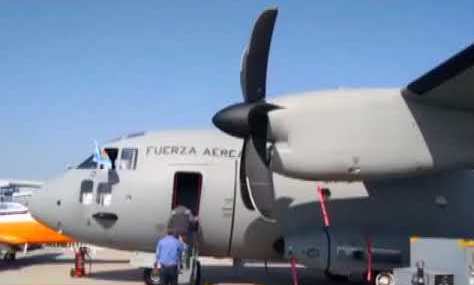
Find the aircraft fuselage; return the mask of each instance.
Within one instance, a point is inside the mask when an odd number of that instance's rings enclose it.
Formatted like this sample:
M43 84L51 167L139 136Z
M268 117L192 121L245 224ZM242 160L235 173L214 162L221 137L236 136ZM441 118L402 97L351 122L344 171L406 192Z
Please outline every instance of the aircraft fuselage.
M200 227L200 253L205 255L263 259L287 257L289 248L308 266L324 269L331 268L337 272L344 270L336 266L342 250L350 250L349 257L363 265L365 260L354 253L364 251L366 237L370 237L383 254L387 248L399 250L399 261L406 261L406 244L410 236L425 236L474 238L474 213L471 209L474 193L470 188L474 181L473 172L467 171L374 181L354 182L307 181L292 179L277 174L273 176L276 197L274 204L278 212L276 221L265 220L255 211L247 209L243 201L238 175L241 141L213 131L179 131L144 134L107 143L104 147L118 150L115 170L101 169L92 163L85 163L46 183L45 188L31 202L31 208L36 218L78 240L114 248L154 252L156 241L166 233L167 222L181 182L200 191L198 211ZM327 203L331 226L324 231L319 200L316 190L317 183L330 191Z

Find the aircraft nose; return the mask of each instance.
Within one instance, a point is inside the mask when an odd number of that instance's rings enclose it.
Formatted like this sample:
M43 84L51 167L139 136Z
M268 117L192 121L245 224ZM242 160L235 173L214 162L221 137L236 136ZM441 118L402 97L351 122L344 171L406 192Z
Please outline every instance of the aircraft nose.
M51 192L48 188L48 184L45 184L40 190L33 194L29 202L29 209L33 217L40 222L52 228L57 229L58 223L56 215L54 209L55 209L52 205L52 198Z

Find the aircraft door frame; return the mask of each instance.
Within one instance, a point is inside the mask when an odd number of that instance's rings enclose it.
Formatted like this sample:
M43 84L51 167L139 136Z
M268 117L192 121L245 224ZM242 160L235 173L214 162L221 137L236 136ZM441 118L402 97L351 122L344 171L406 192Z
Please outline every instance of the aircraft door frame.
M200 234L199 238L200 246L200 254L225 257L228 256L232 242L235 211L236 171L236 164L234 160L222 160L215 163L209 164L202 168L203 180L201 195L201 202L199 216Z
M186 206L187 208L191 210L194 216L199 216L199 213L201 204L201 200L203 184L203 174L199 171L181 171L179 170L174 172L173 181L172 195L171 200L171 210L180 205ZM188 190L190 186L195 188L190 191L197 192L192 194L197 194L197 197L195 196L191 198L193 201L182 203L178 201L180 193L178 192ZM184 183L188 183L188 187L183 188L182 184L186 184ZM189 203L196 203L193 205L189 205ZM196 181L190 181L194 179Z

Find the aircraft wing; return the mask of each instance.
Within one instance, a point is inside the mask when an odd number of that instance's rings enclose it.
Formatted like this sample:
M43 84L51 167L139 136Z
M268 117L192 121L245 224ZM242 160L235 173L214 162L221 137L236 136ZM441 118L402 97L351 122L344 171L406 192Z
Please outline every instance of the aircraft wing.
M403 90L404 96L408 99L413 99L423 103L443 107L469 110L470 111L474 110L474 44L471 45L438 66L412 82Z
M10 235L1 234L0 237L0 244L6 244L11 246L22 245L28 242L25 239Z
M0 188L22 187L27 188L41 188L43 184L43 182L36 181L20 180L4 179L0 179Z

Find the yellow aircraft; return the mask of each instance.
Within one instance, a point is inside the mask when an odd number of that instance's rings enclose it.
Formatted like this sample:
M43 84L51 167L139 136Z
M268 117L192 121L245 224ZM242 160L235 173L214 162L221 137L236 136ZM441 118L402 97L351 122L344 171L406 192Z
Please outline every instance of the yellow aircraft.
M47 244L66 244L74 242L72 239L45 226L34 219L31 215L27 207L14 200L22 201L27 203L28 198L32 193L27 191L22 193L17 189L22 188L40 188L42 183L23 181L0 181L0 253L4 252L3 257L4 261L11 261L15 260L17 251L22 248L25 254L29 247L35 247Z

